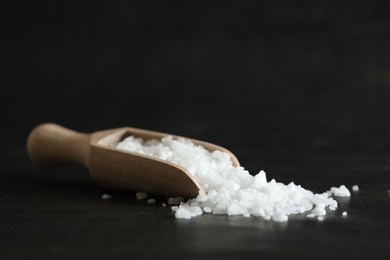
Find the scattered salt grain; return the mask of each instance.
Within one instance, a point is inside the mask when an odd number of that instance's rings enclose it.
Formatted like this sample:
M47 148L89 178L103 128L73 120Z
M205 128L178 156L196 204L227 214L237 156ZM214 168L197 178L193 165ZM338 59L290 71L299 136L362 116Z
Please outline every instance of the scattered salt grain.
M346 187L345 185L341 185L339 188L335 187L332 187L330 190L330 191L334 196L343 197L350 197L351 195L350 191Z
M162 206L165 207L167 206L167 204L163 203L162 202Z
M342 216L347 216L349 214L345 211L343 211L342 214Z
M169 198L167 203L169 204L167 205L178 205L185 200L184 199L183 197L171 197L172 198Z
M230 159L229 154L221 151L210 152L201 146L193 144L190 140L182 138L173 139L170 135L159 140L154 139L146 141L130 136L118 144L117 148L152 156L174 163L186 169L204 189L206 193L199 193L197 197L184 202L183 197L169 198L167 205L180 205L171 207L175 214L176 218L182 218L187 219L198 216L204 213L249 216L257 216L269 220L284 222L288 221L289 215L306 213L309 218L316 218L320 221L324 219L328 209L334 211L337 207L337 201L330 196L350 196L349 190L343 185L338 188L333 187L327 192L316 194L292 182L287 185L277 182L273 179L268 181L265 171L261 171L256 175L252 175L241 166L235 167ZM137 199L147 198L147 194L142 193L137 193Z
M156 202L157 201L153 198L151 198L147 200L147 203L150 204L155 204Z
M138 200L142 200L148 198L148 194L144 192L138 192L136 193L136 197Z
M112 197L108 194L104 194L100 196L102 197L100 198L105 199L111 199Z
M353 185L352 188L353 191L355 192L359 191L359 186L357 185Z

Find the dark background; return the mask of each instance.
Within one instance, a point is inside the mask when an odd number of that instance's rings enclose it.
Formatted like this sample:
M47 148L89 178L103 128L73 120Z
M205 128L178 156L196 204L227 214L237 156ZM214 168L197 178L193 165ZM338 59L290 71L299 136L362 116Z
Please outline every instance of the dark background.
M80 3L76 1L17 2L1 7L1 77L0 98L1 132L4 138L0 149L2 157L0 181L0 259L42 258L112 258L165 256L174 253L178 256L206 257L247 256L280 258L309 256L330 257L337 253L346 258L365 258L383 253L390 244L389 199L387 192L390 188L390 125L389 120L390 102L390 4L386 1L376 1L332 3L328 1L182 1L174 2L132 1L95 1ZM55 122L80 131L90 132L122 126L130 126L177 134L216 143L233 151L245 167L255 174L260 169L266 170L269 177L285 183L292 181L317 192L323 192L331 186L359 184L362 191L339 204L350 212L347 219L341 219L339 210L322 223L297 217L285 225L254 219L205 216L189 221L176 221L168 209L147 206L134 200L134 194L108 191L116 196L104 204L98 197L106 190L93 184L86 170L75 167L56 168L35 166L30 163L25 152L25 141L30 130L41 122Z

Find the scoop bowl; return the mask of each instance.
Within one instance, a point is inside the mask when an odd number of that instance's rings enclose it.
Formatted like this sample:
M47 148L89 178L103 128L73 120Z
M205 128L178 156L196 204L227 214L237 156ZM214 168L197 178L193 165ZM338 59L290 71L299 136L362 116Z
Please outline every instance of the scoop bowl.
M133 152L116 149L117 144L128 136L135 136L145 140L154 139L160 139L167 136L171 136L175 139L181 136L129 127L125 127L100 131L89 134L77 132L52 123L45 123L38 126L31 131L27 141L27 149L29 156L33 162L41 164L75 164L83 166L88 169L93 179L102 186L123 190L140 191L158 195L191 197L196 197L199 192L205 192L187 170L180 166L158 158ZM197 145L201 145L211 152L218 150L229 154L234 165L239 166L237 158L228 150L220 146L199 140L184 137Z

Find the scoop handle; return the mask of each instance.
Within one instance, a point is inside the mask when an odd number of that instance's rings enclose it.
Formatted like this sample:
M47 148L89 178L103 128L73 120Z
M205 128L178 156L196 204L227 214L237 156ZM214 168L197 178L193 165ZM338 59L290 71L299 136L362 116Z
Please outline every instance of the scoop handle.
M45 123L40 125L39 125L32 130L27 141L27 149L29 157L34 162L44 164L77 164L88 167L89 163L89 150L90 134L80 133L52 123Z

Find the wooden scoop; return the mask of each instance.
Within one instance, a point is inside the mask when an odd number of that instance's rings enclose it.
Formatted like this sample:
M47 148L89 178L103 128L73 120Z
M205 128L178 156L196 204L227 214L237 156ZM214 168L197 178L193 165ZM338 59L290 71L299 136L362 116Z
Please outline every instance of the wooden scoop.
M125 190L140 191L160 195L173 196L196 197L200 191L204 192L203 188L198 184L187 170L178 165L154 157L117 149L117 144L125 138L132 135L144 139L160 139L169 135L176 139L180 136L134 128L126 127L101 131L90 134L80 133L55 124L46 123L38 126L32 130L28 138L27 145L28 154L33 162L47 164L77 164L86 167L95 181L99 184L108 187ZM197 145L201 145L210 151L220 150L229 154L234 165L239 166L238 160L231 152L224 148L210 143L187 138Z

